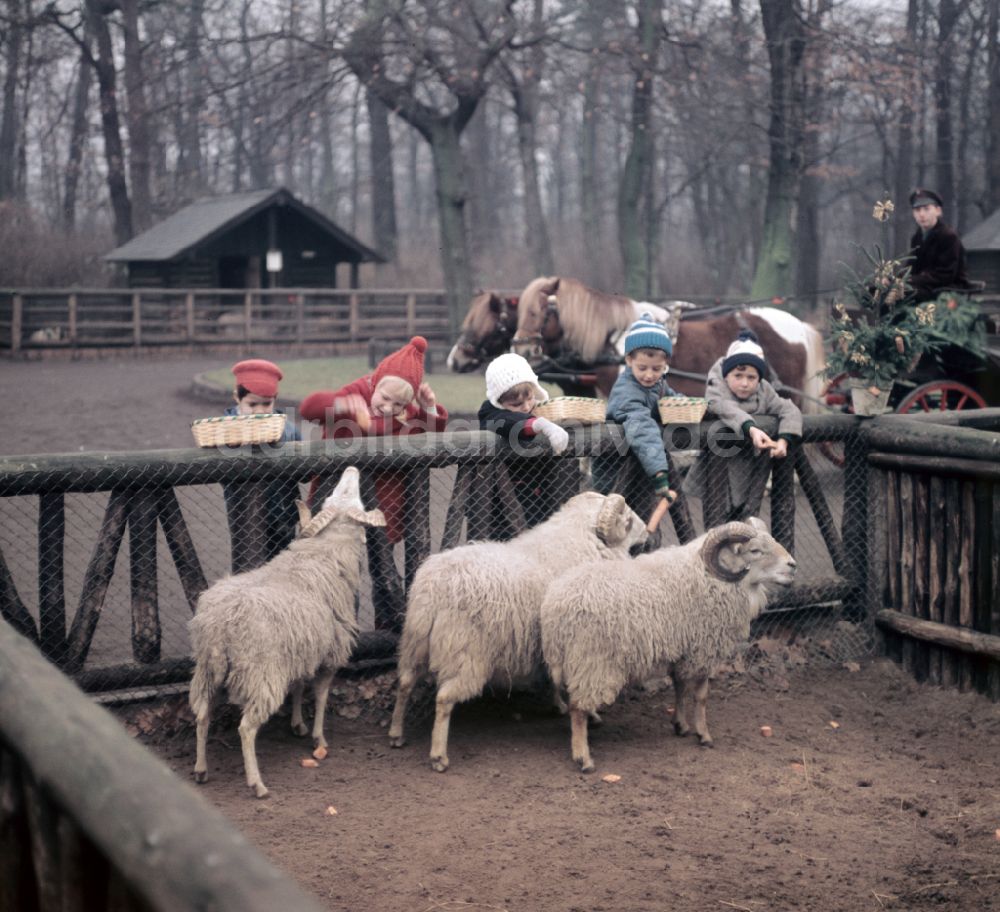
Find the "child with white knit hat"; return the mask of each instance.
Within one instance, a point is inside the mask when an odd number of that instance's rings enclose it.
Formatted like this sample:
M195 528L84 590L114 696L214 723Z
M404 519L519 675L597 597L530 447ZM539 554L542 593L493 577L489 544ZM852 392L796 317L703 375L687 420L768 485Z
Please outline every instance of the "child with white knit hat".
M569 436L567 431L549 419L531 414L535 406L546 402L549 397L527 360L514 352L498 356L486 368L487 400L482 403L478 415L481 429L493 431L505 439L515 450L527 455L518 445L540 435L546 438L552 451L558 455L566 450ZM513 488L522 508L527 526L531 527L546 519L555 508L555 473L557 466L553 460L533 460L507 464ZM491 536L504 537L502 530L510 526L508 512L502 504L495 504Z
M526 440L538 435L545 437L554 453L561 454L568 444L568 431L548 419L530 414L535 406L548 401L548 393L539 385L538 378L525 358L515 353L506 353L499 356L488 365L486 372L487 400L482 403L478 415L481 428L503 435L512 444L517 440Z

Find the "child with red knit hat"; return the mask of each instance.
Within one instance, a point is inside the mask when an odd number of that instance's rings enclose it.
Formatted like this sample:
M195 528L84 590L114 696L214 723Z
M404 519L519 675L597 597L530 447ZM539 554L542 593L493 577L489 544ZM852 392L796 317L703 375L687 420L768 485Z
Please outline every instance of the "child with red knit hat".
M397 436L444 430L448 419L448 412L438 404L432 388L424 379L424 354L428 343L422 336L414 336L407 344L384 358L371 374L359 378L334 391L318 391L307 396L300 405L299 412L304 420L322 422L324 439L351 439L360 436ZM374 474L375 492L386 519L386 534L393 545L402 539L405 477L400 471L382 470ZM378 593L373 592L377 626L395 626L395 620L381 615ZM376 587L380 576L373 565L372 535L369 535L369 570Z
M295 502L301 496L297 479L277 478L265 482L265 529L247 529L237 502L248 485L255 485L261 482L229 482L223 485L231 537L265 534L266 542L264 557L268 560L288 545L294 537L299 518ZM275 413L279 382L284 377L279 367L271 361L260 359L249 359L236 363L231 369L235 379L233 399L235 403L225 411L227 416ZM286 420L281 443L301 440L301 435L293 421ZM234 573L251 567L234 566Z

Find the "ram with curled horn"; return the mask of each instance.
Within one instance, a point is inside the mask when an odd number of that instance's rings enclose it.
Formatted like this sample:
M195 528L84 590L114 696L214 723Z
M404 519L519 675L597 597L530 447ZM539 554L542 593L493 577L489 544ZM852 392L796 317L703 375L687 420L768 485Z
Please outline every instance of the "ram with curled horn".
M731 658L749 636L751 623L763 610L773 589L791 584L797 566L791 555L768 533L763 523L755 518L747 522L733 522L717 528L683 546L656 550L628 562L581 567L561 575L550 585L541 608L542 651L554 685L565 690L569 701L572 756L583 771L594 769L587 738L587 716L612 703L628 683L641 682L665 668L673 677L676 694L675 732L682 736L694 730L703 746L712 746L705 713L709 679L717 665Z

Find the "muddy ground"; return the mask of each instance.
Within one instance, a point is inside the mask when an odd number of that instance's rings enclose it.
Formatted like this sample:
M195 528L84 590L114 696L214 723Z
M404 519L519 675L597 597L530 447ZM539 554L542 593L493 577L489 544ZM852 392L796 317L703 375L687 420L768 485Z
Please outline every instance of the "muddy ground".
M982 698L914 684L886 660L832 661L774 643L742 673L722 676L709 703L714 750L672 736L670 686L632 692L605 713L605 724L591 735L597 772L581 775L570 761L568 723L532 699L484 700L459 708L452 722L451 771L438 775L427 766L430 719L426 700L411 713L410 745L390 750L385 733L393 675L361 683L341 683L328 725L331 753L315 770L299 766L309 746L286 732L286 719L277 718L261 733L258 756L273 797L261 802L248 796L233 714L216 726L210 746L210 781L197 792L223 812L262 851L332 910L378 909L382 912L698 910L956 910L1000 909L1000 708ZM189 420L205 412L189 395L191 376L221 363L211 356L171 360L22 363L0 362L1 451L6 454L189 446ZM138 703L117 710L124 724L188 781L195 747L182 696L163 703Z

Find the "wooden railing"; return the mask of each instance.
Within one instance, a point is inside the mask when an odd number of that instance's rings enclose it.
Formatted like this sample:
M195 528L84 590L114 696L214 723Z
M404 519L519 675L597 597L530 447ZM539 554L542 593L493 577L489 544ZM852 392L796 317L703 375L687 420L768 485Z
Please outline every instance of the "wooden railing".
M886 651L919 680L965 690L973 689L1000 701L1000 413L1000 408L944 415L902 416L875 419L865 430L871 468L869 517L871 549L869 582L870 606L885 636Z
M444 293L439 290L330 289L296 288L239 290L213 289L134 289L0 289L0 349L15 353L26 350L267 344L288 345L328 344L349 345L366 342L370 338L402 339L418 333L434 341L450 340L448 311Z
M492 432L462 431L406 437L288 444L276 449L196 450L6 458L0 461L0 495L22 521L37 522L37 530L8 528L0 553L0 612L11 625L39 644L44 654L91 691L186 681L191 671L188 655L161 655L162 587L174 568L181 585L180 604L169 603L170 630L184 624L209 579L189 528L190 510L212 511L213 532L193 537L218 545L227 525L214 517L223 510L220 496L203 486L239 481L243 492L238 528L262 529L266 506L263 483L276 479L320 480L315 502L346 464L361 466L363 483L370 486L372 473L390 468L406 485L405 560L402 576L397 572L392 547L382 529L369 533L369 568L391 602L391 616L402 617L407 584L431 550L448 549L465 538L482 539L518 533L528 522L512 481L525 480L535 464L548 466L547 511L581 489L578 457L610 452L618 467L615 489L623 492L640 515L649 516L653 507L649 485L615 425L599 425L576 430L569 451L557 460L541 448L534 459L516 454ZM860 419L849 416L806 417L806 441L848 439L848 473L832 472L837 490L825 491L806 457L788 462L773 478L769 512L775 533L804 565L803 582L783 596L779 609L848 599L854 605L863 588L865 501L841 493L841 478L849 479L864 456L850 442ZM130 632L130 644L114 651L114 662L87 663L99 624L106 640L122 641L105 604L118 552L127 539L130 620L118 608L114 621ZM95 541L74 541L80 572L79 593L66 591L66 529L79 526L80 494L106 492L101 499L87 499L88 510L103 510ZM796 474L820 533L822 553L805 554L796 544ZM358 663L391 659L396 641L375 629L363 635L353 659ZM263 559L263 538L232 536L232 567L255 566ZM677 540L684 542L699 533L684 497L670 511ZM670 445L675 449L700 446L710 427L675 426ZM20 591L37 581L37 602ZM31 560L23 549L37 541L37 559ZM16 568L1 552L18 552ZM12 503L37 496L37 514L30 503ZM77 521L70 521L70 505L77 511ZM164 546L156 547L160 527ZM79 558L89 553L85 568Z
M21 912L116 909L122 912L274 912L319 912L321 906L254 849L220 814L175 777L165 765L126 734L118 721L90 700L48 662L29 641L0 620L0 909Z

